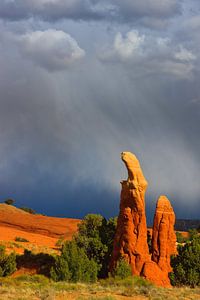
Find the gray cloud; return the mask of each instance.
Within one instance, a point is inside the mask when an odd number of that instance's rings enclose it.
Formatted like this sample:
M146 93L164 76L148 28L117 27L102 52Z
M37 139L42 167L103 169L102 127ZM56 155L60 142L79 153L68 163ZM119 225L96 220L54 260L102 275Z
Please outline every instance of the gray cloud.
M99 57L102 62L109 63L121 63L127 68L135 68L135 76L138 77L154 74L169 74L179 78L192 78L195 67L196 55L190 50L179 44L173 44L169 38L155 37L148 35L140 34L136 29L128 32L123 36L119 31L115 37L112 45L108 45L99 53Z
M80 48L75 40L68 34L60 30L49 29L44 31L34 31L30 32L20 35L14 35L10 34L10 39L13 39L22 55L32 61L36 64L50 71L64 70L74 63L82 58L85 54L84 50Z
M4 19L13 20L19 20L34 17L38 17L48 21L64 19L85 20L111 20L127 22L133 22L141 18L144 24L154 24L154 26L162 26L161 21L164 19L170 18L177 14L181 14L181 1L177 0L166 0L161 2L153 0L134 1L128 0L123 1L115 0L105 0L101 1L97 0L59 0L55 1L49 0L31 0L27 1L19 0L12 1L2 0L0 4L0 17Z

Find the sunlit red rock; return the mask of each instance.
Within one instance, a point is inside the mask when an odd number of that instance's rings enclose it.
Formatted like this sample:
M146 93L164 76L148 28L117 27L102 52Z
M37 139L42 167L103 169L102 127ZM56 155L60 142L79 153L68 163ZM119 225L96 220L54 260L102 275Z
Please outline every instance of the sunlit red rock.
M132 275L140 275L156 284L156 285L168 287L170 286L170 281L168 275L171 270L170 261L170 256L176 253L176 237L174 229L175 215L170 202L165 196L161 196L158 200L154 217L154 221L152 233L152 253L150 256L147 241L147 230L145 208L145 193L147 186L147 182L144 176L138 160L135 155L129 152L122 152L121 157L128 171L128 179L121 182L122 186L120 204L120 210L114 242L113 252L111 260L110 269L112 271L120 258L124 258L130 265L132 270Z
M160 196L160 198L158 199L155 213L152 234L152 263L146 263L143 270L143 276L148 279L157 284L157 285L170 286L170 281L168 275L172 270L170 263L170 256L176 253L176 237L174 229L175 219L175 214L171 205L170 201L164 196Z
M113 254L111 262L111 270L115 267L117 262L119 258L124 257L131 266L133 275L134 274L140 275L142 269L145 261L149 261L149 257L147 241L147 230L145 210L145 193L147 186L147 182L144 176L142 171L138 160L135 155L129 152L122 152L121 157L128 171L128 179L121 182L122 186L121 194L120 209L118 220L116 233L114 241L114 247Z
M160 196L157 202L156 211L155 211L152 235L152 260L157 263L159 267L163 270L170 272L171 271L170 260L171 255L176 253L176 235L174 230L175 218L175 214L170 202L166 196Z

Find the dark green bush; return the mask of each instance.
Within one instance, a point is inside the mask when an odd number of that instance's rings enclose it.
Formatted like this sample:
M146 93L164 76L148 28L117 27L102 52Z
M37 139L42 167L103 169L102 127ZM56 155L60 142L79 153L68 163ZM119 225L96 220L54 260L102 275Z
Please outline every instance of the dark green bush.
M78 227L78 233L75 237L75 240L78 246L84 250L88 258L93 260L97 263L98 267L98 277L103 278L108 275L108 271L110 259L113 247L113 241L115 233L117 221L117 218L112 218L107 221L103 216L96 214L87 214Z
M189 229L188 231L189 235L189 239L192 240L198 236L198 230L196 229Z
M68 241L63 244L61 255L56 257L55 264L51 269L50 275L53 280L58 281L63 280L73 282L95 282L97 279L97 265L93 259L90 260L85 253L84 249L80 248L75 241Z
M20 242L28 242L30 241L22 237L15 237L15 241Z
M188 239L189 238L185 237L180 233L182 232L178 232L177 230L176 235L177 242L181 244L181 243L185 243Z
M64 237L62 237L58 239L55 245L57 247L61 248L63 245L65 240Z
M115 268L112 273L112 276L116 278L123 279L124 279L132 275L131 268L129 264L122 258L120 259L119 259Z
M9 254L11 255L6 255L5 250L5 246L0 245L0 277L4 277L9 275L13 273L16 269L16 255L13 253Z
M7 199L3 202L8 205L13 205L15 201L16 200L11 199Z
M65 242L63 243L61 256L56 256L55 263L51 270L51 276L55 281L62 280L75 282L80 281L91 282L96 281L98 271L98 277L105 277L108 273L108 269L113 246L113 242L117 220L116 218L112 218L107 221L105 218L100 215L92 214L88 214L78 226L78 231L71 242Z
M173 268L173 272L171 274L170 272L170 277L172 285L188 285L192 287L200 285L200 236L196 235L194 235L193 239L189 241L188 241L183 245L179 245L178 248L178 254L177 256L173 256L171 260L171 264Z
M20 209L31 214L36 214L36 211L31 208L25 207L20 207Z
M17 268L30 268L30 266L33 266L37 268L38 275L39 274L44 275L49 277L51 268L55 263L55 257L49 254L45 253L41 253L35 254L33 253L29 250L25 249L23 255L17 255L16 260L17 264Z

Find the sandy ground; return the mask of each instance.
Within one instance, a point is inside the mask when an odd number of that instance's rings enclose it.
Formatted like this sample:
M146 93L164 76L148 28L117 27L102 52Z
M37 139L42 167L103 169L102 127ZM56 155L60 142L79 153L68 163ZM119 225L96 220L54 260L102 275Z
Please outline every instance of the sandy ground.
M35 215L25 212L13 206L8 205L4 204L0 204L0 244L5 245L8 253L12 251L19 253L23 253L25 247L30 250L38 248L38 251L45 252L45 248L56 249L56 243L59 239L63 238L66 240L70 240L75 232L77 231L77 226L80 220L76 219L51 217L40 215L35 214ZM15 237L20 237L29 241L27 242L17 242Z

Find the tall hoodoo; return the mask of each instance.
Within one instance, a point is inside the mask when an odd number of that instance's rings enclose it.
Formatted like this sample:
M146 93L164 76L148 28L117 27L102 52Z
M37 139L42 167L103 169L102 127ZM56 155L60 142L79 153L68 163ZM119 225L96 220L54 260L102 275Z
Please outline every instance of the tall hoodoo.
M114 241L114 247L113 254L111 262L111 270L115 267L118 260L122 257L131 265L132 271L133 274L140 275L145 261L149 261L149 254L147 242L147 230L145 208L145 192L148 184L144 176L142 171L138 160L135 155L129 152L122 152L121 157L123 162L124 162L128 172L128 179L121 182L122 186L121 194L120 209L117 226L116 233Z
M143 276L147 279L152 281L158 285L166 286L170 286L170 281L168 275L172 270L170 263L170 257L172 254L176 254L176 237L174 229L175 219L175 214L172 207L170 202L166 196L160 196L157 202L156 211L155 211L153 227L152 234L152 258L151 256L152 262L145 263L143 270Z
M114 241L113 253L111 259L110 270L112 271L120 258L124 258L130 265L132 270L132 275L140 275L160 286L170 286L170 281L168 275L171 270L170 261L170 256L176 253L176 236L174 231L175 215L169 200L165 196L161 196L158 200L154 217L154 223L152 233L152 253L150 257L147 241L147 230L145 208L145 192L148 185L142 171L138 160L135 155L129 152L122 152L121 157L128 171L128 179L121 182L122 186L121 192L120 209Z
M152 260L157 263L162 270L170 272L172 270L170 264L170 256L176 253L176 237L174 229L175 219L175 214L172 207L170 202L166 196L160 196L158 200L154 217L153 231L152 242Z

